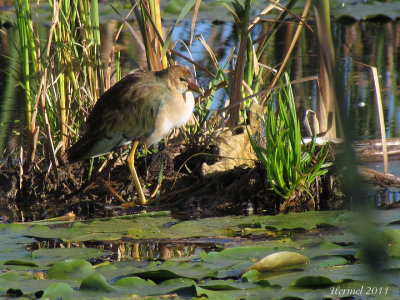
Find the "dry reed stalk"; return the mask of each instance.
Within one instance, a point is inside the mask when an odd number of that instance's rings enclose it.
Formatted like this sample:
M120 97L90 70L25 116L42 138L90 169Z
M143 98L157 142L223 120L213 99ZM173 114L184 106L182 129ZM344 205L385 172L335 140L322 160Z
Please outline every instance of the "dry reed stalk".
M192 20L191 29L191 33L190 37L189 48L191 48L194 34L195 27L197 20L197 18L201 2L201 0L196 0L195 8L194 13Z
M386 133L382 103L380 88L378 75L377 70L377 68L371 66L372 73L375 87L376 98L377 102L379 118L381 135L383 153L384 169L384 173L388 173L388 155L387 150Z

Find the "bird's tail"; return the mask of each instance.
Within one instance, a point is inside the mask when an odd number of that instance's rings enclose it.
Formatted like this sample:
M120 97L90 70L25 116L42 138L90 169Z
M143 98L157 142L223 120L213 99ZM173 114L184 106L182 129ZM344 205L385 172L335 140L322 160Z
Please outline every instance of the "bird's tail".
M68 162L75 162L80 160L84 160L90 158L90 150L92 146L92 139L88 137L82 137L66 151L66 155Z

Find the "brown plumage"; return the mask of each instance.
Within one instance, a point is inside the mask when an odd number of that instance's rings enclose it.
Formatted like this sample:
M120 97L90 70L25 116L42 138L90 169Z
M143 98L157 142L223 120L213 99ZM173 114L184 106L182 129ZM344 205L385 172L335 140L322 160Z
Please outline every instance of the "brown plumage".
M128 157L128 165L135 180L135 172L133 164L134 152L139 142L148 146L155 144L172 130L185 124L189 119L194 107L194 96L189 90L201 92L194 82L190 70L183 66L173 66L161 71L155 72L138 71L126 76L104 93L98 100L86 121L84 133L77 142L67 150L67 157L69 162L87 159L105 154L125 145L135 142L132 150ZM142 204L146 203L139 183L135 182L141 199Z

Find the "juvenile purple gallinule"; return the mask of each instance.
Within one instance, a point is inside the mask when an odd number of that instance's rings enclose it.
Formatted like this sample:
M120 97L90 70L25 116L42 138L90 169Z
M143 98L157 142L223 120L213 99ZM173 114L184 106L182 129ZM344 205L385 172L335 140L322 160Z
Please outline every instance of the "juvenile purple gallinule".
M138 71L126 76L104 93L98 100L88 117L84 128L84 132L77 142L67 150L67 157L69 162L73 162L103 155L125 145L132 143L132 148L126 160L139 196L140 202L143 206L147 202L134 166L134 157L136 149L139 143L149 146L157 143L173 129L181 126L187 123L194 108L194 97L191 91L201 93L200 89L194 82L191 71L186 66L173 66L161 71Z

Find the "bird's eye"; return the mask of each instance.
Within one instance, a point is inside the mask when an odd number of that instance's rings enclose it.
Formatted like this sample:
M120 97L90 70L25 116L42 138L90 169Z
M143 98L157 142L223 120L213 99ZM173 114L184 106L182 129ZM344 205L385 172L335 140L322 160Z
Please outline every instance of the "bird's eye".
M187 79L183 77L178 78L181 80L179 81L187 82Z

